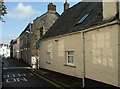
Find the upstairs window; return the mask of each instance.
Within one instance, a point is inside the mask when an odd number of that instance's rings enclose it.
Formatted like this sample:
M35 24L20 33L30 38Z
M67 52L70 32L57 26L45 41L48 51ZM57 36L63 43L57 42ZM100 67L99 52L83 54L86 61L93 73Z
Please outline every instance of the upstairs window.
M31 28L33 28L33 24L31 24Z
M44 36L43 35L43 28L44 30L43 25L40 29L40 37Z
M86 14L79 20L77 24L79 24L83 22L89 15L89 14L90 13Z
M51 52L47 52L47 58L46 62L49 63L51 63Z

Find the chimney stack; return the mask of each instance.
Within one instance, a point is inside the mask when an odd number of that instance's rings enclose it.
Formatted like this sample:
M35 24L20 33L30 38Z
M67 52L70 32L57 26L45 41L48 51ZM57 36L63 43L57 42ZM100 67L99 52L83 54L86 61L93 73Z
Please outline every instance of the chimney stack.
M69 5L68 0L66 0L66 1L64 5L64 11L67 11L65 10L69 9Z
M56 12L56 5L52 4L54 3L49 3L48 6L48 12Z
M117 0L113 0L113 2L107 2L107 0L102 0L103 2L102 1L103 11L103 19L105 20L115 17L118 12L119 12L118 9L118 4Z

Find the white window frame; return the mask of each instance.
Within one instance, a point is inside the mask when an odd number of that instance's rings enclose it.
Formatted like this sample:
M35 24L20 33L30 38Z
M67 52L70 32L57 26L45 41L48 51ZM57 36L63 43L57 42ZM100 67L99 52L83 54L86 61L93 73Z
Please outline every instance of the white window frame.
M69 50L65 51L66 63L66 65L74 66L74 51L72 50L67 51ZM69 56L73 56L73 63L69 63L68 61L69 59L68 58ZM68 52L73 52L73 55L68 55Z
M47 51L49 52L46 52L46 63L51 63L51 52ZM48 60L48 58L49 58L49 59Z

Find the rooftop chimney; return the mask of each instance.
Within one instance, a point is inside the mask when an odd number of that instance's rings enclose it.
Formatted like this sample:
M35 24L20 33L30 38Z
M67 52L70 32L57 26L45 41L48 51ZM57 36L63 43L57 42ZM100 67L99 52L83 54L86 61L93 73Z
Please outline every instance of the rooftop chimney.
M66 0L66 1L64 5L64 11L67 11L65 10L69 9L69 5L68 0Z
M50 11L56 12L56 5L52 4L54 3L49 3L48 6L48 12L52 12Z
M106 20L114 17L118 12L118 5L117 0L113 0L113 2L107 2L107 0L103 0L102 4L103 6L103 19Z

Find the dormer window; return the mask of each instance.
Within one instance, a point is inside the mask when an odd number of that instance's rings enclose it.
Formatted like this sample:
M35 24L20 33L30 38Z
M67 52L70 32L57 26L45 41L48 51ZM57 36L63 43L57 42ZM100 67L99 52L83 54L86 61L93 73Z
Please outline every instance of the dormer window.
M90 13L86 14L79 20L77 24L81 24L89 15L89 14Z

